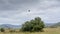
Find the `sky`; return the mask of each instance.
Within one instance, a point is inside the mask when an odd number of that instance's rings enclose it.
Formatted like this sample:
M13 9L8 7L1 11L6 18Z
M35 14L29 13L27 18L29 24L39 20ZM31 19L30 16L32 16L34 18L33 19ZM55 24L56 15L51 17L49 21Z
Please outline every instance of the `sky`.
M60 22L60 0L0 0L0 24L7 24L20 25L24 23L26 21L28 21L35 18L36 17L40 17L42 20L43 21L46 23L55 23ZM30 10L30 12L27 11Z

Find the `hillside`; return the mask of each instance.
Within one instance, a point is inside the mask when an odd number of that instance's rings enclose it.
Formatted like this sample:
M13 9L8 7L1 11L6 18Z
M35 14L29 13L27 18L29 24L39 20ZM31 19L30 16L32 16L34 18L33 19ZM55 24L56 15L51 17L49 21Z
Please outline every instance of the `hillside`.
M60 27L60 22L57 23L49 27Z
M20 25L16 25L6 24L2 24L1 26L0 24L0 28L11 28L15 29L16 28L20 28L22 26Z
M57 23L45 23L45 27L51 27L49 26L53 25Z

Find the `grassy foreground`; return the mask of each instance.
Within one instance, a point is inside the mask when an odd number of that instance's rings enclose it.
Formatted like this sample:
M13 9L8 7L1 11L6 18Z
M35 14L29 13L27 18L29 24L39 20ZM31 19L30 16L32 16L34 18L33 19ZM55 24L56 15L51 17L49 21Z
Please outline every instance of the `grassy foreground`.
M60 34L60 28L45 28L44 31L46 32L31 32L33 33L27 32L11 32L13 33L7 32L3 32L5 33L0 32L0 34Z

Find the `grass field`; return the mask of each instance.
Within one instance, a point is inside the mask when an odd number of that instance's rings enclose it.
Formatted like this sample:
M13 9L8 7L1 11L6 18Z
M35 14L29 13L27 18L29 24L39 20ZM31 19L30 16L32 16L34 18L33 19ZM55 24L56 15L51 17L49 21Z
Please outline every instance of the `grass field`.
M5 33L0 32L0 34L60 34L60 28L44 28L44 32L31 32L33 33L27 32L15 32L9 33L11 32L3 32Z

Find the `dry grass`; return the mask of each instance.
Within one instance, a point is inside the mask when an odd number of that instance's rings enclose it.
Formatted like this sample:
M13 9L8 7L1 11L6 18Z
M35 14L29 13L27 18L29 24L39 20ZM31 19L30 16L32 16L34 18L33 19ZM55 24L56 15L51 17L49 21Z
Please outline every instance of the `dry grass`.
M27 32L11 32L13 33L7 32L3 32L5 33L0 32L0 34L60 34L60 28L45 28L44 31L46 32L31 32L33 33Z

